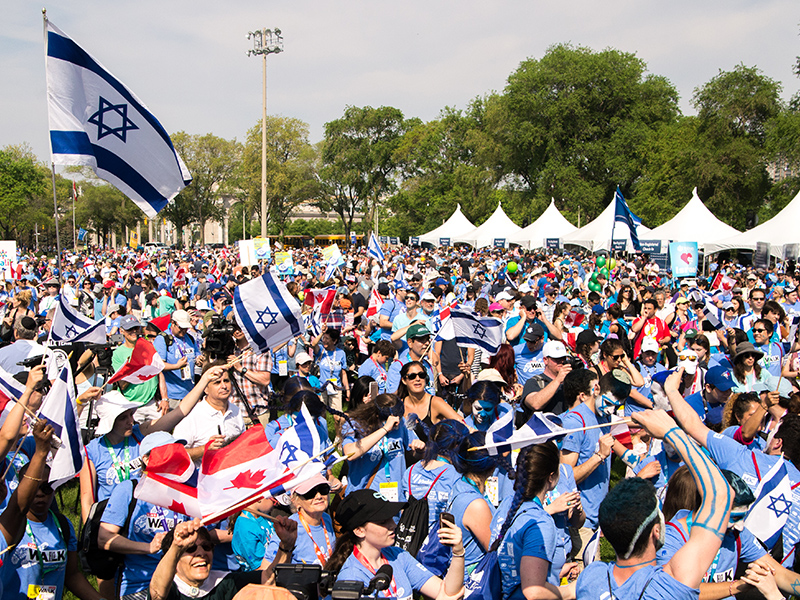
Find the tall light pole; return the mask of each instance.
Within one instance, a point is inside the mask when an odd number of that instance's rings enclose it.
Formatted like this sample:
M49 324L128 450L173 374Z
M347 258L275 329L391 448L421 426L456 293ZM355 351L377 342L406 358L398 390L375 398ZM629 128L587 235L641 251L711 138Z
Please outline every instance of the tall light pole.
M263 65L262 69L263 77L262 148L261 222L261 234L262 238L267 238L267 191L266 168L266 126L267 104L267 55L283 52L283 40L280 29L275 28L274 30L266 29L248 33L247 38L253 40L253 49L248 51L248 56L261 55L263 60Z

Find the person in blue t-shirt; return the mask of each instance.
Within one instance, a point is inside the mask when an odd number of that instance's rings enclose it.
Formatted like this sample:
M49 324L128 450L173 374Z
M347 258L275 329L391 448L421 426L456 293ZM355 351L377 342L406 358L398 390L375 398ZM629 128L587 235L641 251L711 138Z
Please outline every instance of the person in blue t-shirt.
M717 430L721 428L726 404L731 395L731 391L734 386L733 378L730 370L722 366L713 366L706 372L703 390L692 395L687 396L686 401L693 407L700 405L705 406L705 423L711 428Z
M502 501L493 518L491 528L493 542L492 549L496 551L502 577L502 600L521 600L532 597L542 597L567 598L574 597L574 583L564 587L559 587L561 572L554 567L558 534L553 517L545 511L544 504L547 493L555 488L559 477L559 451L554 441L522 448L517 459L515 493Z
M337 581L359 581L366 585L383 565L391 565L393 574L385 596L398 600L411 600L414 590L430 598L450 598L455 596L463 589L465 556L460 527L445 520L439 530L439 542L452 548L451 563L443 579L435 576L406 551L394 546L396 522L394 517L405 507L404 503L386 501L379 493L369 490L358 490L345 497L336 510L336 518L341 526L341 535L337 540L334 552L327 564L327 570L336 574Z
M232 550L242 569L249 571L264 567L265 551L268 543L275 530L271 520L266 516L274 506L274 499L270 497L258 500L246 508L240 513L231 516L229 528L233 531L231 543Z
M769 319L763 318L756 321L748 334L752 335L754 348L762 353L762 357L758 360L759 365L771 375L777 379L781 376L782 365L784 356L784 349L783 344L777 342L771 341L774 330L774 324Z
M200 345L190 332L192 325L187 311L179 310L172 313L169 332L157 336L153 341L153 346L165 364L163 372L171 408L175 408L180 400L194 387L194 379L195 365L202 365L202 358Z
M394 395L381 394L372 402L363 404L348 413L351 421L343 423L341 433L342 439L342 449L349 463L349 471L347 489L348 493L358 489L370 489L380 493L390 501L404 500L404 488L400 482L406 469L405 451L411 449L423 451L424 445L413 432L406 428L403 405Z
M320 336L314 339L312 343L319 355L317 362L319 369L319 377L322 387L321 393L326 405L338 411L342 411L343 399L349 399L350 390L347 372L347 360L344 350L338 345L341 338L340 331L323 324Z
M533 376L543 373L545 369L543 351L545 339L545 331L541 324L537 323L531 323L527 327L521 337L524 343L514 345L515 367L517 378L517 382L524 387L525 383Z
M361 364L358 370L358 376L370 376L378 383L379 389L379 393L387 393L387 379L388 375L386 366L387 362L392 360L396 354L396 350L390 341L380 340L374 346L371 356Z
M699 585L718 552L723 534L727 529L732 499L731 491L720 469L700 449L665 411L648 410L632 415L633 420L645 428L652 437L669 440L691 471L701 495L701 503L695 515L694 526L685 545L663 566L657 565L657 551L663 544L665 525L659 511L659 504L653 485L640 478L625 478L611 490L601 504L599 512L599 524L605 537L612 545L617 559L610 563L597 561L588 565L578 578L576 593L578 598L589 600L611 597L620 600L651 600L667 598L674 600L697 600ZM680 375L676 374L668 379L666 384L671 399L677 392Z

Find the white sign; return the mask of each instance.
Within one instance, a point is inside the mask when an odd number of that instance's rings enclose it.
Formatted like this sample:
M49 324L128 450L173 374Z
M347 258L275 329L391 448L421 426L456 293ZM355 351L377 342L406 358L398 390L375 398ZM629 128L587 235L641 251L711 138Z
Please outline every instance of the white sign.
M14 279L15 275L14 270L16 267L17 256L16 241L0 241L0 271L5 279Z

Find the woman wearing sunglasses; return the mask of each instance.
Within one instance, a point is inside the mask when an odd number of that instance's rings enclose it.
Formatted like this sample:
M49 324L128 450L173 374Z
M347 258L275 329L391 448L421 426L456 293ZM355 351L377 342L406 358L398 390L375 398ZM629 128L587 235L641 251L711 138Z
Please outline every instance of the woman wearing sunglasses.
M297 537L293 548L283 547L284 552L291 550L289 563L298 564L318 564L324 568L334 548L335 533L331 517L327 512L331 487L324 475L318 474L299 485L292 493L291 500L297 512L288 519L297 523ZM277 556L281 542L277 534L273 534L267 547L265 559L271 561Z
M428 383L428 374L422 363L417 361L412 361L403 365L400 371L400 382L397 392L397 396L403 402L405 417L415 413L428 428L444 419L452 419L463 423L463 418L440 397L433 395L426 391Z

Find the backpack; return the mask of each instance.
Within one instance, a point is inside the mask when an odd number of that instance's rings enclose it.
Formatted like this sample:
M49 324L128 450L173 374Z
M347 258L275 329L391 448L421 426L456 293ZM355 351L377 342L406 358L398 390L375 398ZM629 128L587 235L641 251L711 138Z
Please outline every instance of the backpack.
M100 548L98 544L98 535L103 514L109 499L105 499L94 503L91 507L86 521L82 526L78 541L78 553L82 569L85 573L89 573L101 579L109 580L114 578L117 572L123 565L125 555ZM126 520L120 531L126 535L137 500L134 493L138 481L134 479L132 483L132 495Z
M467 578L465 582L465 592L464 599L470 598L473 600L494 600L503 596L502 591L502 575L499 562L497 550L490 549L480 561L472 572ZM512 520L512 524L521 514L525 514L526 511L516 513ZM499 542L497 546L499 549Z
M407 551L413 556L417 555L428 534L429 508L427 498L433 487L445 470L444 468L436 477L423 497L419 499L410 494L411 482L411 470L409 470L409 499L407 507L404 509L395 533L395 546Z
M438 534L441 526L441 522L438 518L430 529L415 558L436 576L443 577L446 573L452 558L452 547L445 545L440 542ZM451 513L452 504L454 499L452 499L448 505L446 512Z

